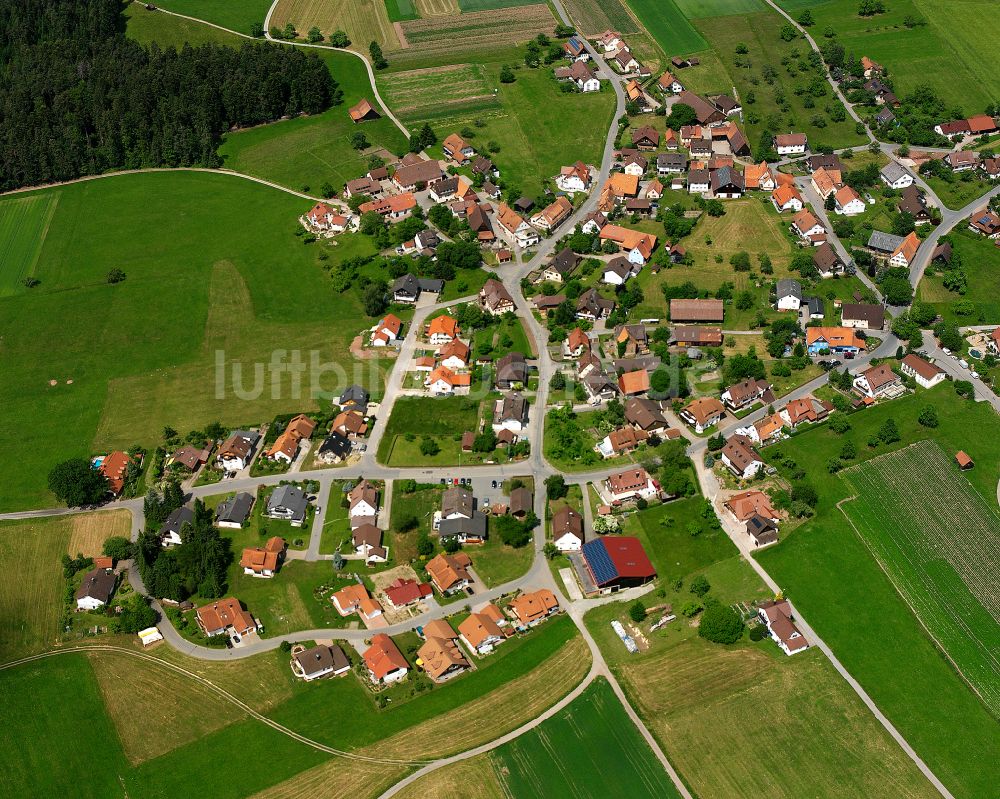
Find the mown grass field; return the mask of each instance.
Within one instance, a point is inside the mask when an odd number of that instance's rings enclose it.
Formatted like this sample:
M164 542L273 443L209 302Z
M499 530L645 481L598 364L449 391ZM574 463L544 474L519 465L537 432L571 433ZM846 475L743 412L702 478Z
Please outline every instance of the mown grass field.
M384 0L388 17L391 22L396 22L413 19L417 19L421 16L413 0Z
M327 370L317 383L331 393L346 381L380 386L381 376L377 362L365 362L354 376L348 340L365 325L355 293L334 294L317 260L320 245L306 247L293 234L298 216L310 207L308 201L232 176L186 172L163 172L92 180L38 193L58 197L57 209L41 247L36 273L42 284L30 292L0 299L0 334L4 342L5 376L0 392L8 423L0 434L0 450L19 453L0 467L0 508L5 511L52 504L45 480L51 465L66 457L136 444L155 445L167 423L182 431L199 428L216 418L233 425L260 422L280 412L296 412L316 407L308 379L296 397L290 381L279 379L274 391L269 380L256 391L252 362L269 363L272 351L298 348L308 364L311 350L322 362L343 364L346 374ZM144 207L141 225L133 235L122 235L121 207ZM114 286L105 282L108 269L122 267L128 279ZM220 392L216 384L218 356L227 364ZM247 363L236 388L232 364Z
M252 23L263 23L272 0L164 0L155 4L165 10L207 21L249 36Z
M708 799L739 796L748 799L866 796L879 795L928 799L938 795L817 649L788 658L769 639L750 646L724 647L693 638L659 651L626 659L619 668L628 693L673 762L698 796ZM764 760L744 755L758 750L763 740L782 756Z
M486 67L481 64L457 64L452 66L422 69L394 73L385 81L384 94L386 101L397 115L409 124L450 115L495 109L500 107L500 100L494 93L496 77L487 75Z
M43 240L58 202L57 194L14 196L0 201L0 297L12 295L27 290L22 281L33 276Z
M538 0L458 0L458 5L462 13L468 13L485 10L515 7L534 4Z
M378 450L378 461L396 463L402 455L402 449L397 453L397 445L414 443L405 440L406 434L414 434L418 439L425 436L434 438L441 448L441 454L451 458L444 463L457 463L457 455L461 444L454 439L467 430L475 430L478 422L480 400L469 397L400 397L395 402ZM415 457L420 458L419 463L433 462L420 454L417 448Z
M465 799L510 799L500 782L489 754L483 754L439 768L407 786L398 792L399 799L451 799L456 796L461 796Z
M541 725L491 753L493 767L506 795L520 799L538 796L573 796L582 799L595 799L612 795L626 796L675 797L679 795L666 772L629 718L606 680L598 678L568 707Z
M156 42L161 48L171 47L180 50L186 43L195 46L207 43L217 43L237 46L243 41L232 34L198 21L190 20L167 14L147 11L142 4L132 3L126 7L124 14L127 21L126 33L127 37L146 45Z
M691 19L720 16L725 16L744 13L751 13L762 10L766 7L762 0L675 0L678 7L684 15Z
M804 3L799 0L779 0L780 5L794 15L805 7L810 8L816 23L813 30L822 31L827 25L832 26L849 52L867 55L888 68L895 82L896 93L902 96L921 86L928 86L936 90L949 108L959 105L966 114L981 113L985 105L995 100L1000 87L1000 78L993 66L996 43L995 32L990 25L957 24L956 20L988 19L995 11L995 4L986 0L896 0L886 4L886 13L868 17L857 16L858 3L853 0L834 0ZM908 28L902 23L907 16L927 23Z
M970 799L990 794L1000 778L1000 731L996 720L946 661L843 514L837 512L836 503L852 494L844 480L826 478L826 462L840 451L845 437L855 441L861 460L931 437L950 453L963 448L978 464L967 476L981 497L994 497L1000 470L1000 439L995 411L986 404L959 402L950 383L849 417L853 429L842 438L822 426L781 444L779 448L810 476L820 496L816 516L778 544L756 556L891 721L957 798ZM896 421L902 441L873 451L865 443L890 415ZM916 418L927 403L936 407L941 425L932 431L918 425ZM943 723L943 719L961 719L960 723Z
M954 250L959 253L968 282L968 290L964 296L944 288L942 274L925 275L918 286L917 295L920 300L932 303L939 314L962 325L1000 323L1000 259L1000 252L989 239L971 233L957 231L951 235ZM957 316L954 312L955 304L962 301L972 301L975 310L971 316Z
M998 561L1000 542L1000 516L972 487L952 459L932 441L922 441L902 450L881 456L844 471L841 476L855 492L855 498L841 506L851 522L908 605L984 703L996 713L1000 708L1000 687L994 678L1000 669L1000 607Z
M864 137L857 134L854 122L845 114L844 121L834 122L828 110L840 105L828 86L824 96L814 98L814 108L807 108L805 104L806 93L795 93L809 84L813 77L823 77L819 71L800 71L794 61L805 64L809 49L803 40L784 42L778 34L785 20L770 8L756 13L698 18L694 25L718 56L729 75L729 92L734 85L741 98L746 98L752 90L756 103L746 103L744 131L752 149L759 146L762 131L770 125L774 132L796 131L806 133L813 148L820 144L836 147L845 147L864 143ZM734 65L736 47L742 43L748 47L749 53L741 58L753 64L751 69ZM773 84L769 85L762 78L764 67L770 65L775 71ZM787 102L789 111L781 112L779 101L782 95ZM781 62L786 56L793 59L788 69ZM751 110L759 121L749 122ZM798 59L793 58L793 52L798 53ZM700 67L690 70L693 75Z
M667 56L691 54L708 48L708 44L699 31L693 26L674 0L628 0L629 6Z
M78 515L32 520L0 522L0 569L17 578L5 581L0 591L0 663L53 647L60 640L65 588L61 560L64 554L99 555L103 540L113 535L129 535L130 515L123 510L96 514Z

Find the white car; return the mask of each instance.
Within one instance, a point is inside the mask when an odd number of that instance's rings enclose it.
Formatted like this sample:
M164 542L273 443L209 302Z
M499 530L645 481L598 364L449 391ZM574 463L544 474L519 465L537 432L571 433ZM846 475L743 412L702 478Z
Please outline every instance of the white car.
M980 376L978 372L974 370L971 371L971 376L974 378L978 379Z
M959 362L960 366L965 369L969 369L969 365L967 361L964 359L960 359Z
M946 348L942 348L942 352L947 355L951 355L951 353L950 349Z

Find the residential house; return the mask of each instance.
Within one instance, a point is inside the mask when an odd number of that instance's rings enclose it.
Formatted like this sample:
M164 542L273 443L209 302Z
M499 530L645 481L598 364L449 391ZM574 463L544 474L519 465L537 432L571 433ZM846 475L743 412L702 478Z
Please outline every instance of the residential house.
M637 397L631 397L626 400L624 410L625 420L636 429L649 434L662 435L669 425L659 404L651 399Z
M624 373L619 376L618 383L620 392L626 397L644 394L650 389L650 381L649 372L644 369Z
M993 157L991 158L985 158L980 161L979 170L983 172L983 177L992 180L1000 179L1000 157Z
M438 294L444 289L444 281L440 280L418 278L410 273L396 279L391 288L394 302L412 304L417 302L422 292L426 292Z
M232 497L221 502L216 509L215 519L217 527L231 529L241 529L248 520L255 501L255 495L245 492L239 492Z
M302 489L294 485L279 485L272 493L268 499L264 515L269 518L289 521L292 526L300 527L304 524L308 506L308 500Z
M844 170L844 166L839 156L835 154L820 154L811 155L806 158L806 166L810 172L814 172L821 168L839 174L843 174Z
M1000 216L988 210L984 210L973 214L970 218L968 226L969 230L984 236L990 239L995 239L1000 238Z
M640 150L654 151L658 148L660 140L660 132L651 126L645 125L631 130L631 140L634 147Z
M640 323L620 325L613 330L613 341L619 358L624 357L631 358L649 352L649 341L646 326Z
M332 594L331 600L335 608L341 616L345 617L359 611L363 602L371 598L366 587L362 583L358 583L350 584Z
M377 488L367 480L363 479L348 492L349 517L373 517L377 514L379 507L379 493Z
M270 537L263 547L255 547L245 548L242 553L240 564L244 574L265 578L272 578L277 571L286 551L286 543L284 539L277 536Z
M107 480L110 493L116 497L123 491L128 474L128 471L134 460L132 456L122 451L113 451L104 457L97 469L104 475Z
M791 655L804 650L808 647L808 642L798 629L793 622L793 618L790 604L787 599L780 600L770 600L761 604L758 611L761 622L765 624L772 638L786 655Z
M766 404L776 401L770 384L764 379L748 378L738 383L730 386L723 391L721 398L726 407L736 411L751 407L758 402Z
M808 147L808 143L806 134L799 133L777 134L773 139L773 146L779 155L793 155L805 153Z
M889 265L897 267L909 267L915 257L921 243L919 238L915 232L910 232L899 244L889 257Z
M387 548L382 545L383 531L372 523L363 522L352 529L352 545L356 554L362 556L367 565L387 562L389 553Z
M609 458L629 453L637 449L647 441L649 436L645 431L628 426L612 431L595 446L596 451L605 458Z
M853 382L853 389L863 396L873 399L894 398L903 392L902 377L894 372L888 363L884 362L866 369L856 376Z
M414 579L399 577L386 587L384 594L387 601L391 608L399 609L412 605L432 595L432 587L426 583L421 583Z
M573 252L570 248L566 247L556 254L542 269L540 275L540 280L558 283L566 281L576 270L582 261L582 257Z
M785 424L793 429L804 423L817 423L823 421L834 409L832 404L824 400L820 400L811 396L803 398L790 400L783 409L779 412Z
M823 200L826 200L830 195L835 193L841 182L841 173L836 170L828 170L824 167L821 167L811 174L811 182L814 188Z
M752 190L773 191L777 185L775 181L770 168L766 162L762 161L758 166L752 163L745 165L744 176L745 186L747 190Z
M780 520L778 511L774 509L768 496L760 490L751 489L733 495L725 502L725 506L735 517L739 521L744 522L756 515L769 519L776 523Z
M293 670L295 674L308 682L329 675L340 676L350 671L350 662L339 645L319 645L300 651L293 655L294 666Z
M195 471L207 462L210 456L212 447L211 442L204 447L199 449L190 445L185 445L176 450L167 460L167 466L177 463L183 466L190 471Z
M835 250L828 242L824 242L813 249L813 262L819 272L821 277L827 278L844 272L844 266L840 258Z
M642 498L647 499L655 497L659 492L659 487L653 479L644 468L638 467L610 475L604 481L611 499L616 503Z
M687 423L693 427L696 433L701 433L717 424L725 414L725 407L721 401L714 397L703 397L695 399L682 408L679 415Z
M535 626L559 611L559 604L553 592L547 589L540 589L533 592L523 593L510 602L510 607L521 628L529 628Z
M492 427L495 432L506 429L513 433L518 434L522 432L528 420L528 401L519 394L514 393L505 395L494 403L492 422Z
M492 652L495 646L504 641L506 637L503 628L507 626L507 619L496 605L489 604L480 610L472 613L458 625L459 637L468 647L480 655L484 655Z
M615 31L607 30L595 39L604 52L611 52L616 50L624 44L621 33Z
M630 262L641 266L648 260L656 246L658 238L654 235L607 223L601 230L599 235L602 242L613 242Z
M685 172L687 168L687 158L685 154L676 152L670 153L661 153L657 155L656 161L657 173L661 175L676 174L681 174Z
M801 195L794 185L781 185L772 192L771 197L772 203L778 212L789 211L797 212L802 210L803 206L803 200Z
M444 179L445 174L441 169L439 162L435 160L421 160L416 162L398 167L393 175L392 181L401 192L413 192L434 184L438 181Z
M575 327L570 333L566 341L563 346L563 356L565 359L578 358L585 352L589 352L591 348L590 340L587 334L579 327Z
M658 78L657 85L664 94L679 94L684 91L684 86L671 72L665 72Z
M716 107L727 117L737 115L742 112L742 107L740 103L729 95L724 94L713 97L712 101Z
M381 195L382 187L380 183L369 176L359 178L348 181L345 186L345 194L348 198L358 196L377 197Z
M694 111L698 123L703 126L709 126L718 125L726 121L726 115L713 103L690 91L682 90L679 94L677 102L691 107Z
M345 436L361 437L367 432L367 423L364 416L361 412L354 410L340 412L334 419L330 427L330 432L335 431L340 433Z
M648 169L649 164L647 159L637 152L633 152L625 156L622 161L622 170L624 174L637 177L642 177Z
M180 545L183 541L182 533L186 526L193 525L195 520L195 513L190 507L182 506L172 511L161 525L158 532L162 547L168 547Z
M533 495L530 489L524 486L520 486L510 491L508 512L512 516L522 521L533 509Z
M334 431L329 434L322 442L317 450L316 457L318 461L326 464L339 463L347 459L351 454L353 447L352 443L342 432Z
M882 330L885 320L885 309L881 305L862 303L843 303L841 310L841 325L845 327L867 330Z
M437 346L445 345L456 339L460 333L460 329L457 320L445 314L432 318L427 329L427 335L430 344Z
M723 336L721 328L715 327L703 327L692 325L674 327L672 334L672 342L678 347L717 347L722 346Z
M586 49L585 41L580 35L573 35L566 40L563 44L563 50L567 58L573 61L583 61L588 60L590 56Z
M607 318L615 307L615 301L604 297L597 293L596 289L591 288L581 294L577 301L576 312L577 318L593 321Z
M605 188L610 194L614 201L624 201L625 198L634 197L638 195L640 185L639 176L635 175L630 175L623 172L614 172L609 175ZM599 226L603 230L603 224ZM611 207L606 210L610 211Z
M721 323L724 318L724 304L722 300L716 299L670 299L670 318L672 322L689 323Z
M555 180L557 188L568 194L572 194L580 192L588 192L592 184L592 170L580 160L575 163L570 166L563 166Z
M361 411L366 410L370 399L368 391L359 385L355 384L345 389L340 396L337 403L343 410L354 409Z
M627 281L641 270L641 266L633 263L622 256L618 256L605 263L602 280L605 284L617 286L624 285Z
M724 166L710 173L711 190L714 197L722 199L737 199L742 197L745 190L743 175L733 167Z
M371 680L376 684L390 684L406 678L409 668L408 663L392 639L384 633L377 633L372 638L370 648L364 652L363 658Z
M456 640L457 635L445 620L433 620L425 625L425 641L417 652L418 663L433 682L444 683L472 667ZM447 635L431 634L428 629L447 627Z
M443 594L451 594L463 589L472 582L468 570L471 565L471 560L466 553L460 551L452 555L445 553L440 553L430 560L425 567L427 573L436 589Z
M417 205L416 199L412 193L408 192L362 203L359 207L359 213L363 214L373 211L379 214L384 218L391 221L397 221L409 216Z
M514 300L503 283L490 277L479 292L479 304L481 308L492 316L496 316L515 311L515 304Z
M213 603L196 609L196 621L206 636L225 634L237 641L243 637L257 632L259 625L250 613L244 610L238 599L233 598L225 598Z
M903 358L900 365L900 369L903 374L913 377L919 386L929 389L946 379L946 373L939 367L933 364L916 354L910 353Z
M107 568L96 567L84 575L80 588L75 593L76 606L78 611L94 611L107 605L114 591L117 580L116 575Z
M556 68L555 73L556 78L560 80L569 80L573 82L581 92L586 93L595 92L600 90L600 81L587 62L578 61L573 63L571 67Z
M734 434L727 439L720 453L720 458L723 464L736 476L742 479L749 479L756 475L765 464L754 448L752 440L746 436L738 434Z
M688 192L706 194L711 190L711 174L708 169L694 168L689 170L687 177Z
M299 414L289 421L285 429L276 439L266 454L270 458L274 460L282 460L288 463L293 461L299 450L302 441L310 439L317 422L303 414Z
M901 190L914 184L914 178L911 173L895 161L891 161L880 170L880 178L887 186L893 189Z
M628 81L624 88L627 102L635 103L641 112L645 112L650 110L650 106L649 101L638 80L634 78Z
M864 202L858 194L852 187L845 185L838 189L834 196L835 198L835 204L834 211L839 215L852 216L861 214L866 210L866 206Z
M443 366L437 366L423 382L430 393L440 395L451 395L458 389L465 389L471 386L471 375L467 373L458 374Z
M608 593L630 587L643 585L656 577L656 572L639 539L631 536L616 536L601 537L585 544L582 551L585 566L598 591Z
M951 151L945 155L944 160L947 165L951 168L953 172L961 172L973 170L978 168L979 161L979 157L978 153L967 151Z
M911 215L915 224L920 225L931 223L931 216L926 203L926 198L916 185L912 185L902 189L900 198L897 202L897 210L901 213L905 213Z
M802 303L803 296L800 282L796 280L786 278L778 280L776 291L776 306L778 311L798 311Z
M573 205L566 197L560 196L555 199L552 203L540 211L531 218L531 224L540 229L545 231L549 231L553 230L572 214Z
M396 316L390 313L378 321L372 330L372 342L373 346L386 346L399 338L402 327L402 321Z
M840 354L852 357L865 348L865 341L853 327L832 327L812 326L806 328L806 341L808 353L814 355L827 353Z
M793 231L800 237L809 241L816 247L825 242L826 230L816 217L809 211L805 208L793 217L791 226Z
M446 158L454 161L459 164L463 164L475 154L474 148L457 133L451 133L442 142L442 148Z
M529 368L525 356L519 352L511 352L496 361L494 380L496 387L502 390L508 390L524 386L528 382Z

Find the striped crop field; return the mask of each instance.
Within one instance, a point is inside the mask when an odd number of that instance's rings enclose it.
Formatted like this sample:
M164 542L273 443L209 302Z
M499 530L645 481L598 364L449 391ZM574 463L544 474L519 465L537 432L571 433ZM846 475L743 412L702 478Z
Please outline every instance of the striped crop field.
M384 89L386 100L399 116L409 122L421 122L473 111L496 109L500 108L500 103L491 82L487 77L485 67L479 64L459 64L395 73Z
M0 201L0 297L13 295L21 289L25 279L34 275L35 268L49 224L58 202L58 191L22 196L16 196Z
M402 22L400 26L410 47L418 51L421 56L449 53L459 49L463 52L485 49L496 49L498 41L507 45L523 43L542 32L551 35L556 23L548 6L544 4L535 4L512 8L463 13L457 16L438 17Z
M840 472L857 496L842 505L844 512L916 617L992 713L1000 713L1000 561L1000 514L971 485L951 458L934 442L921 441L904 449L875 458Z
M588 36L596 36L608 29L616 30L623 34L639 33L640 28L632 14L626 9L623 0L565 0L564 4L572 20L580 32Z

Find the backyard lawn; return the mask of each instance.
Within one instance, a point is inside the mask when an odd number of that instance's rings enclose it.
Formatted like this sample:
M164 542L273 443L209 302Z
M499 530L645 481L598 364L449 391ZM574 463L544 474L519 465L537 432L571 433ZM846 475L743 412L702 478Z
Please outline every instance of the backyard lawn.
M1000 323L1000 249L996 248L993 242L981 236L962 230L950 234L953 248L961 262L961 268L967 278L967 290L964 295L950 291L944 287L942 272L926 273L917 288L917 299L933 304L938 313L960 325ZM958 303L971 304L973 312L962 315L956 314L956 308L964 310Z
M398 466L417 465L457 465L463 462L470 463L483 460L482 454L461 453L461 436L464 431L477 431L482 408L480 400L469 397L453 396L449 397L401 397L396 400L378 451L378 458L381 463ZM437 444L439 451L431 456L421 453L421 444L428 438Z

